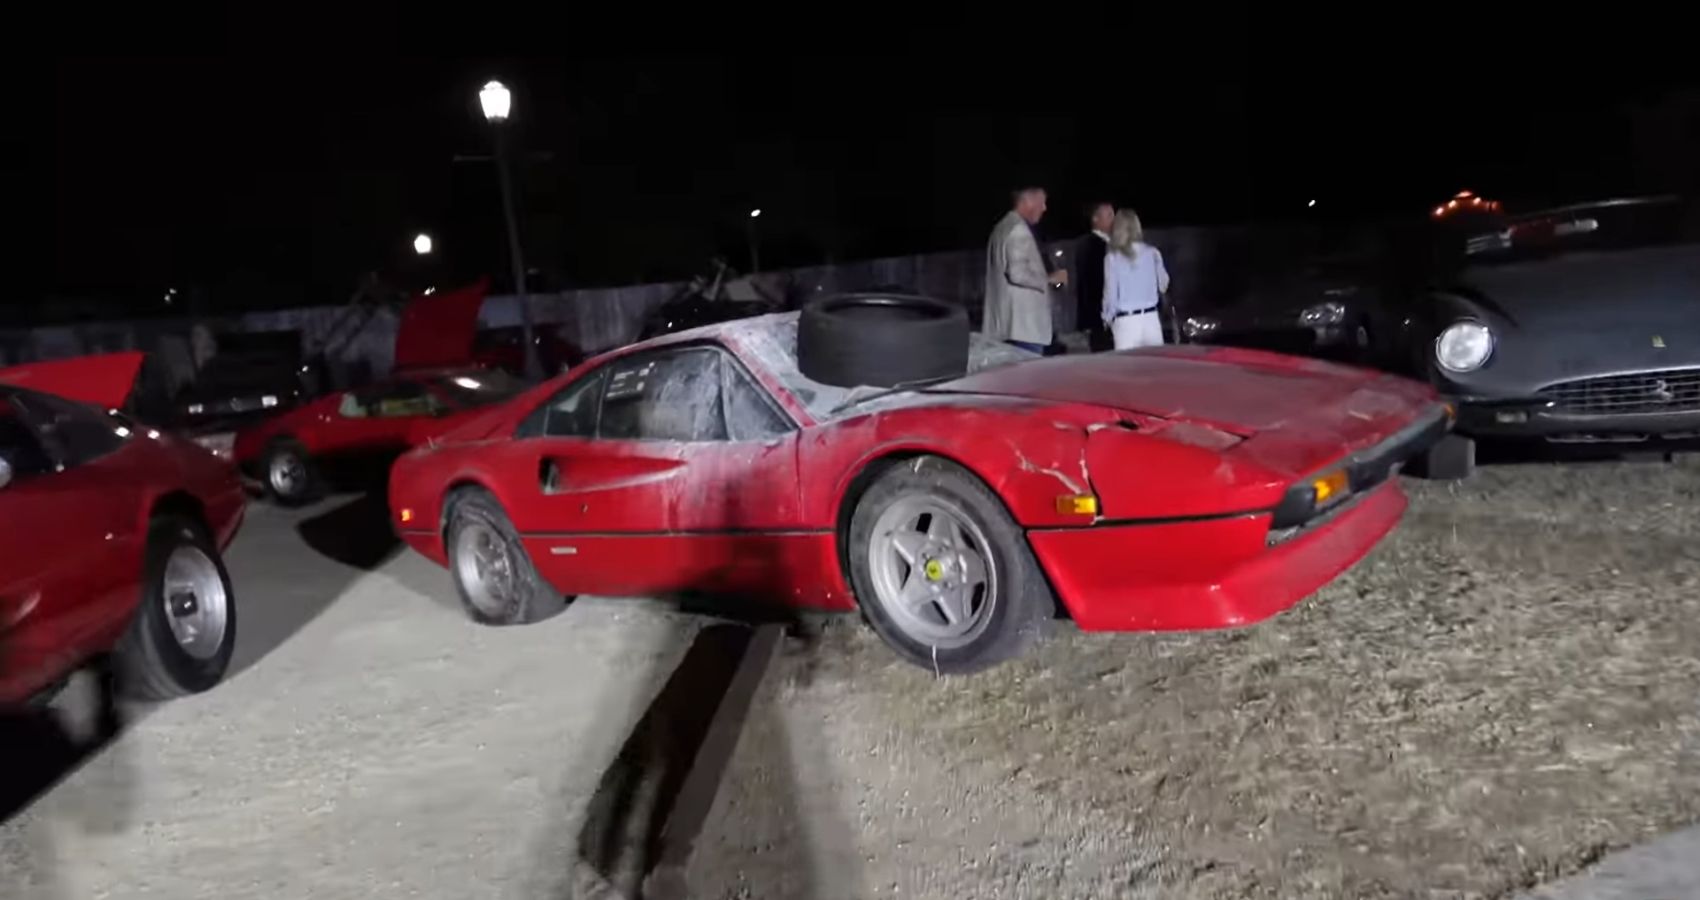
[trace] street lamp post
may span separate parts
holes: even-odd
[[[512,103],[511,93],[501,82],[493,80],[483,86],[479,94],[480,105],[485,118],[491,123],[494,140],[494,153],[504,213],[515,290],[520,308],[525,371],[529,378],[536,379],[542,375],[536,344],[533,317],[526,286],[526,278],[516,217],[508,150],[507,123]]]
[[[754,275],[760,271],[759,260],[759,239],[757,221],[763,212],[759,207],[750,210],[747,222],[748,228],[750,259],[750,274]]]

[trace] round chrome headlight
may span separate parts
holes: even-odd
[[[1186,319],[1182,325],[1182,329],[1186,337],[1191,338],[1205,337],[1216,331],[1219,327],[1219,321],[1213,318],[1204,316],[1194,316]]]
[[[1346,309],[1343,304],[1330,301],[1311,306],[1303,310],[1299,316],[1300,324],[1305,326],[1316,327],[1337,325],[1344,321],[1346,314]]]
[[[1494,338],[1491,330],[1484,324],[1470,319],[1453,323],[1440,333],[1435,342],[1435,356],[1438,365],[1447,371],[1461,373],[1479,369],[1490,357],[1494,348]]]

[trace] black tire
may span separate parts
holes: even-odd
[[[237,609],[229,575],[217,547],[201,523],[178,515],[161,515],[150,524],[147,541],[141,603],[114,653],[118,689],[125,695],[144,700],[163,700],[208,690],[224,677],[234,648],[237,624]],[[211,563],[222,591],[225,605],[225,626],[216,648],[204,656],[191,655],[174,636],[165,589],[165,577],[168,560],[180,549],[195,550]]]
[[[888,387],[960,376],[966,373],[970,333],[966,309],[958,305],[926,297],[882,293],[840,294],[806,304],[799,317],[797,353],[800,371],[810,379],[828,385]]]
[[[569,600],[554,591],[538,574],[510,521],[494,497],[481,489],[463,488],[451,494],[446,503],[445,549],[450,572],[463,607],[471,619],[484,625],[513,625],[539,622],[561,612]],[[461,542],[464,531],[474,527],[486,529],[499,541],[512,575],[512,596],[502,597],[499,606],[475,600],[473,594],[477,586],[467,584],[463,577],[459,554],[463,552]]]
[[[1412,460],[1405,470],[1414,477],[1436,480],[1463,480],[1474,472],[1476,442],[1468,437],[1456,434],[1448,434]]]
[[[858,500],[847,531],[844,550],[849,579],[863,615],[878,635],[904,659],[935,672],[963,674],[981,670],[1019,655],[1045,633],[1057,610],[1054,595],[1021,530],[993,491],[967,470],[939,457],[923,456],[892,464],[875,478]],[[989,559],[985,562],[994,575],[989,617],[977,635],[960,646],[935,646],[916,638],[888,612],[879,594],[872,568],[874,530],[879,519],[894,504],[919,494],[945,501],[964,514],[985,538]]]
[[[273,502],[283,506],[299,506],[311,501],[319,495],[322,485],[317,467],[309,454],[301,444],[291,438],[279,438],[269,444],[261,461],[259,476],[267,495]],[[274,476],[277,467],[292,464],[299,467],[299,479],[280,484],[280,479]]]

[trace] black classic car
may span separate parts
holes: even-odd
[[[1414,374],[1423,374],[1457,403],[1459,432],[1474,437],[1526,437],[1562,443],[1642,443],[1700,438],[1700,224],[1695,207],[1676,198],[1640,198],[1581,204],[1504,217],[1463,237],[1457,262],[1440,275],[1410,312],[1402,349]]]
[[[1365,365],[1388,365],[1404,317],[1400,313],[1409,285],[1423,283],[1411,274],[1414,266],[1409,235],[1389,226],[1371,225],[1351,229],[1265,228],[1248,231],[1224,243],[1213,265],[1213,282],[1204,291],[1203,302],[1182,311],[1180,331],[1187,342],[1229,344],[1319,357]]]

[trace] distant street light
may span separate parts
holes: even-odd
[[[1315,199],[1311,199],[1307,204],[1307,208],[1314,208],[1317,202]]]
[[[763,211],[759,208],[752,208],[747,219],[750,259],[750,274],[754,275],[760,271],[759,260],[759,235],[756,221]]]
[[[493,80],[483,86],[479,93],[480,106],[485,117],[491,123],[495,148],[494,153],[507,230],[515,293],[520,307],[525,370],[528,377],[534,379],[541,378],[541,367],[537,351],[532,313],[526,288],[524,267],[512,188],[506,123],[512,108],[511,92],[501,82]]]
[[[413,247],[418,255],[428,255],[432,253],[433,249],[433,240],[429,234],[423,233],[419,233],[413,240]]]

